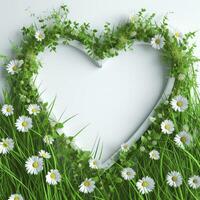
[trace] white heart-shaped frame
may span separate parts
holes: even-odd
[[[130,145],[131,144],[139,139],[148,128],[150,124],[151,123],[149,119],[154,115],[154,109],[159,105],[161,101],[165,101],[167,98],[171,93],[174,83],[174,78],[168,78],[168,79],[165,86],[162,91],[162,93],[158,99],[155,103],[152,110],[146,115],[145,116],[145,120],[142,121],[137,128],[132,134],[127,137],[129,138],[125,140],[127,141],[122,141]],[[110,156],[101,160],[103,161],[102,166],[104,168],[108,168],[117,160],[119,153],[120,149],[120,145],[116,145],[118,146],[114,148],[118,150],[116,150],[109,155]],[[70,43],[70,46],[72,46],[84,53],[84,54],[88,55],[86,50],[84,48],[79,42],[75,41],[74,41]],[[105,60],[101,61],[97,61],[93,59],[90,60],[98,67],[101,68],[104,66]],[[139,44],[143,44],[148,45],[147,43],[136,43]],[[45,101],[48,101],[46,100],[48,99],[44,98]]]

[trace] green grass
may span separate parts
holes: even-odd
[[[13,193],[20,193],[25,199],[34,200],[122,200],[199,200],[200,198],[200,189],[194,190],[189,187],[187,182],[189,177],[200,173],[200,139],[199,135],[200,129],[200,102],[196,80],[195,64],[199,59],[195,57],[193,52],[195,45],[190,46],[188,41],[196,35],[193,33],[186,34],[180,45],[175,38],[170,36],[166,17],[159,27],[153,20],[154,14],[148,17],[143,10],[138,13],[138,17],[136,21],[126,22],[113,29],[106,23],[104,32],[98,37],[96,30],[90,28],[88,24],[78,24],[67,19],[64,23],[60,18],[67,15],[68,11],[65,6],[58,11],[53,11],[51,15],[47,18],[40,19],[38,27],[41,26],[45,33],[45,39],[41,42],[37,42],[34,37],[36,28],[35,25],[22,29],[23,39],[19,46],[15,48],[15,58],[24,60],[23,68],[15,76],[8,76],[8,82],[10,86],[10,90],[4,94],[4,103],[10,104],[14,106],[15,111],[13,116],[6,117],[0,113],[0,138],[11,137],[15,143],[15,149],[6,155],[0,155],[0,200],[6,200]],[[72,40],[79,40],[86,48],[90,56],[96,59],[101,59],[116,56],[120,50],[127,50],[136,40],[148,42],[156,34],[162,34],[165,39],[165,46],[161,52],[163,58],[171,68],[170,75],[176,78],[174,88],[169,100],[179,94],[184,96],[188,99],[189,107],[184,113],[174,112],[169,103],[168,105],[163,103],[156,109],[155,113],[156,121],[152,123],[148,130],[141,139],[130,148],[129,152],[125,153],[120,153],[120,157],[117,163],[107,170],[94,170],[89,168],[88,163],[90,156],[90,152],[84,152],[79,149],[73,149],[69,143],[73,138],[66,138],[57,134],[56,129],[68,124],[69,120],[76,116],[71,116],[63,122],[59,122],[55,126],[51,126],[50,118],[54,103],[49,104],[38,101],[40,96],[32,80],[32,76],[37,73],[41,66],[36,56],[47,48],[55,51],[58,44],[58,39],[63,39],[65,44]],[[48,151],[52,156],[50,160],[45,160],[44,170],[39,175],[28,175],[25,169],[25,162],[29,156],[35,155],[42,149]],[[39,115],[33,117],[33,128],[27,133],[21,133],[16,130],[15,123],[18,117],[22,115],[29,115],[25,108],[31,103],[38,103],[42,109]],[[192,144],[184,150],[176,146],[173,140],[175,135],[182,130],[186,123],[193,138]],[[140,194],[136,187],[136,182],[144,176],[148,176],[154,179],[156,184],[155,188],[151,193],[144,195]],[[183,184],[178,188],[172,188],[167,185],[166,180],[167,172],[176,170],[180,172],[183,177]],[[58,169],[62,176],[62,180],[57,186],[51,186],[46,183],[45,176],[49,170],[54,168]],[[90,194],[83,194],[79,192],[79,186],[85,178],[93,178],[96,183],[96,188],[94,192]],[[175,126],[174,134],[168,135],[161,133],[160,124],[164,119],[171,119]],[[121,178],[121,170],[125,167],[132,167],[136,172],[135,178],[131,181],[126,181]],[[149,153],[153,149],[160,151],[160,160],[156,161],[150,160]],[[46,135],[52,135],[55,139],[55,143],[49,146],[45,145],[42,139]],[[184,73],[186,77],[184,81],[179,81],[177,78],[180,73]],[[5,67],[10,59],[3,56]],[[140,151],[141,146],[145,147],[145,151]],[[53,21],[51,25],[47,25],[49,20]],[[137,33],[134,37],[132,36],[133,30]],[[82,134],[81,130],[73,135]],[[158,118],[158,114],[162,114],[162,118]]]

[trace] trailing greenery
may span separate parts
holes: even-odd
[[[38,23],[22,29],[23,38],[20,44],[14,51],[14,58],[25,61],[17,74],[7,76],[10,90],[4,93],[4,104],[14,105],[14,114],[7,117],[0,113],[0,138],[11,137],[15,143],[14,149],[8,154],[0,154],[0,199],[7,199],[13,193],[20,193],[25,199],[36,200],[61,200],[65,199],[72,200],[80,199],[113,200],[143,199],[152,200],[186,200],[200,199],[200,189],[195,190],[189,187],[187,181],[189,177],[200,173],[200,139],[199,135],[200,127],[200,101],[197,87],[195,65],[199,60],[194,54],[195,45],[190,43],[196,33],[186,33],[180,43],[174,35],[171,35],[166,16],[160,24],[155,23],[154,18],[155,14],[149,15],[143,9],[127,21],[113,28],[108,22],[104,27],[104,31],[100,34],[96,29],[92,29],[88,23],[80,24],[69,19],[67,6],[61,6],[59,10],[53,11],[50,16],[38,19]],[[169,100],[178,95],[186,97],[189,105],[187,110],[183,112],[175,112],[169,102],[164,102],[155,110],[155,120],[141,139],[132,145],[128,152],[121,152],[119,160],[108,170],[101,169],[97,170],[89,168],[88,161],[92,153],[73,148],[72,143],[75,137],[67,137],[58,135],[56,130],[63,127],[73,116],[63,122],[58,122],[53,126],[50,117],[53,105],[40,101],[40,95],[34,84],[33,76],[38,73],[42,66],[37,56],[48,48],[52,51],[56,51],[56,47],[60,44],[68,45],[73,40],[79,41],[87,50],[89,56],[97,60],[117,56],[119,51],[130,49],[135,41],[150,42],[153,37],[158,34],[163,36],[165,41],[164,47],[160,51],[163,58],[170,68],[170,76],[175,77],[175,84]],[[29,156],[38,154],[41,149],[48,151],[53,156],[44,162],[44,170],[37,175],[31,175],[26,172],[25,163]],[[17,131],[15,123],[19,116],[29,116],[27,109],[28,104],[38,104],[41,109],[39,114],[31,117],[33,121],[33,127],[27,134]],[[145,176],[153,177],[155,184],[155,188],[151,193],[143,195],[138,191],[135,182]],[[192,144],[184,149],[174,144],[174,134],[179,132],[186,128],[192,136]],[[169,171],[179,171],[183,177],[183,184],[177,188],[171,188],[166,182],[166,176]],[[54,186],[47,184],[44,177],[50,169],[58,169],[62,177],[61,182]],[[92,194],[84,194],[79,191],[79,186],[85,178],[93,178],[97,186]],[[175,129],[174,133],[169,135],[161,133],[160,125],[166,118],[173,121]],[[132,167],[136,173],[135,179],[126,182],[121,176],[121,170],[125,167]],[[160,153],[160,160],[154,161],[149,158],[149,152],[156,148]],[[43,141],[44,135],[51,135],[56,141],[51,145],[46,145]],[[41,41],[36,40],[35,36],[36,30],[42,30],[46,37]],[[4,58],[5,68],[11,58]],[[180,73],[184,75],[184,80],[179,80]],[[75,136],[80,133],[74,133]]]

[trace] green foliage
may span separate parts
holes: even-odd
[[[16,74],[8,77],[10,88],[9,93],[5,94],[5,102],[14,106],[15,110],[14,115],[10,117],[6,117],[0,113],[0,138],[10,137],[15,140],[15,149],[8,155],[0,155],[0,199],[8,199],[11,193],[20,192],[26,199],[37,200],[60,200],[67,199],[71,200],[82,199],[112,200],[116,199],[123,200],[133,199],[180,200],[200,199],[200,195],[198,190],[190,189],[187,184],[187,179],[192,175],[199,174],[200,164],[200,154],[199,150],[200,140],[198,135],[200,130],[200,114],[199,97],[197,89],[195,65],[199,60],[194,54],[195,45],[190,45],[190,39],[194,37],[196,33],[191,33],[185,34],[182,43],[179,43],[175,37],[171,35],[168,26],[166,16],[160,25],[156,24],[154,21],[155,14],[148,16],[144,9],[139,12],[128,21],[123,23],[116,27],[112,27],[109,23],[105,24],[103,33],[100,34],[97,30],[91,28],[88,23],[79,24],[68,19],[68,10],[66,6],[61,6],[59,10],[54,10],[51,15],[43,18],[38,18],[38,24],[22,28],[23,39],[15,52],[15,58],[24,60],[23,68]],[[155,122],[151,124],[148,130],[136,144],[133,144],[128,152],[121,152],[118,162],[108,170],[98,170],[90,169],[88,165],[88,161],[90,157],[90,152],[84,152],[79,149],[74,149],[72,145],[74,137],[66,138],[63,136],[58,136],[56,132],[56,128],[62,128],[63,123],[58,123],[53,127],[50,122],[50,116],[53,105],[46,103],[40,101],[38,90],[34,85],[33,75],[37,74],[39,69],[42,67],[37,56],[48,48],[52,51],[56,51],[56,47],[60,44],[68,45],[73,40],[79,41],[87,50],[88,54],[93,58],[97,60],[117,56],[119,51],[129,49],[135,41],[141,41],[148,42],[157,34],[161,34],[165,39],[165,45],[161,52],[161,56],[170,67],[170,75],[176,78],[175,86],[171,95],[169,98],[180,94],[186,97],[189,102],[189,108],[185,113],[174,112],[169,104],[162,103],[156,110]],[[175,125],[175,132],[177,133],[183,129],[183,125],[187,124],[190,132],[193,137],[193,144],[184,150],[174,146],[173,136],[161,134],[160,125],[164,119],[172,119]],[[40,149],[44,149],[52,154],[52,158],[45,163],[45,171],[36,176],[32,176],[27,174],[24,167],[26,159],[30,156],[35,155]],[[31,103],[38,103],[43,110],[38,115],[33,117],[33,128],[26,134],[20,133],[16,130],[15,123],[17,118],[22,115],[27,115],[26,106]],[[135,181],[144,176],[150,176],[155,180],[156,186],[154,191],[146,195],[141,195],[135,187]],[[184,176],[184,184],[178,189],[172,189],[166,183],[166,174],[173,170],[177,170]],[[93,194],[83,195],[78,191],[80,183],[87,177],[92,177],[96,182],[97,187]],[[45,173],[52,168],[56,168],[62,173],[62,182],[55,186],[49,186],[45,181]],[[132,167],[136,172],[136,177],[132,182],[124,181],[121,177],[121,171],[123,167]],[[149,153],[152,149],[160,150],[161,158],[158,162],[149,159]],[[46,146],[42,140],[45,135],[52,135],[56,140],[54,145]],[[45,34],[45,39],[40,42],[35,39],[35,33],[37,29],[42,29]],[[186,75],[184,81],[179,81],[177,78],[180,73]],[[8,59],[1,55],[6,65]],[[159,113],[162,117],[158,117]]]

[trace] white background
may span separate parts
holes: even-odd
[[[88,149],[92,147],[96,138],[100,138],[104,148],[103,159],[109,157],[120,145],[124,141],[132,134],[150,111],[158,98],[165,84],[166,74],[162,63],[160,62],[158,53],[150,48],[142,46],[136,46],[135,50],[120,54],[120,56],[109,61],[104,65],[102,69],[98,69],[93,63],[82,54],[76,50],[70,47],[59,47],[57,54],[46,52],[40,56],[44,66],[39,75],[37,83],[41,84],[40,91],[46,90],[42,97],[44,100],[51,101],[57,94],[57,99],[54,112],[57,118],[65,111],[62,120],[74,114],[79,115],[65,126],[65,130],[66,134],[71,135],[75,134],[79,129],[88,124],[90,125],[80,136],[77,142],[78,146]],[[22,26],[31,24],[34,20],[29,15],[30,12],[40,15],[46,14],[42,11],[48,11],[59,6],[64,3],[68,5],[70,12],[69,17],[80,22],[90,22],[91,26],[101,31],[105,22],[110,22],[115,25],[122,21],[142,8],[146,8],[150,13],[155,11],[158,15],[157,20],[159,21],[161,17],[168,13],[171,26],[181,30],[183,32],[198,30],[200,29],[200,11],[199,13],[200,2],[197,0],[187,1],[175,0],[162,1],[164,0],[108,0],[71,0],[67,1],[51,0],[1,0],[0,13],[0,54],[10,55],[10,51],[11,41],[20,41],[20,33],[19,31]],[[3,84],[3,76],[0,80],[1,88]],[[196,40],[199,50],[199,39]]]

